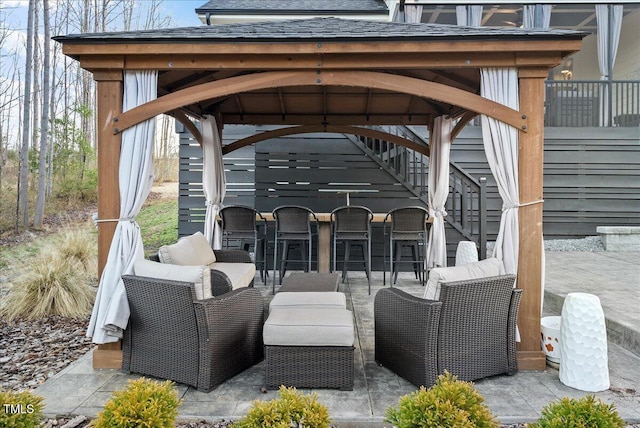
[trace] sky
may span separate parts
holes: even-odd
[[[24,59],[27,21],[28,0],[0,0],[0,66],[0,106],[5,106],[5,110],[1,112],[4,117],[8,117],[11,122],[5,131],[10,133],[10,140],[18,131],[18,119],[19,115],[16,102],[8,102],[17,96],[13,91],[10,95],[7,89],[15,86],[10,82],[18,82],[19,93],[22,93],[22,81],[15,73],[24,74]],[[195,14],[195,9],[205,4],[208,0],[163,0],[161,6],[164,10],[165,14],[171,17],[170,27],[182,27],[203,25]],[[143,10],[150,4],[152,0],[134,0],[135,7]],[[49,0],[51,8],[55,8],[60,0]],[[87,0],[72,0],[80,3]],[[37,0],[41,5],[43,0]],[[51,14],[53,20],[53,10]],[[74,33],[79,31],[70,31]]]

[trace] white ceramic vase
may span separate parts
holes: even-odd
[[[541,319],[541,345],[548,361],[558,364],[561,362],[560,357],[560,334],[561,316],[548,316]]]
[[[561,362],[559,372],[560,381],[566,385],[580,390],[592,392],[602,391],[608,389],[610,385],[608,368],[607,339],[604,314],[598,297],[592,294],[582,293],[569,293],[565,299],[561,314],[562,321],[560,328],[560,356]]]

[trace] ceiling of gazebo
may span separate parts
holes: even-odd
[[[335,86],[296,86],[261,89],[203,101],[185,107],[185,111],[197,115],[211,114],[217,112],[222,114],[225,123],[240,124],[319,124],[323,123],[363,125],[372,123],[381,124],[427,124],[430,117],[444,114],[457,115],[464,113],[464,109],[450,104],[408,94],[378,89]],[[188,71],[161,71],[159,77],[159,96],[197,85],[214,81],[231,76],[252,73],[248,71],[232,73],[225,71],[190,70]],[[407,76],[445,84],[479,95],[479,69],[436,70],[435,71],[393,70],[392,74]]]
[[[480,67],[499,66],[548,68],[558,64],[562,58],[578,50],[584,33],[565,30],[525,30],[517,28],[464,27],[434,24],[417,24],[348,20],[336,18],[317,18],[304,20],[210,26],[127,32],[71,35],[56,37],[66,54],[79,60],[82,67],[95,73],[102,70],[159,69],[158,96],[175,93],[181,90],[250,74],[257,76],[268,71],[313,71],[319,79],[300,79],[301,84],[260,87],[251,89],[240,88],[236,91],[207,99],[191,100],[182,105],[182,111],[196,117],[208,114],[220,114],[225,124],[251,124],[304,125],[428,124],[433,117],[444,114],[458,117],[468,110],[433,94],[411,94],[406,85],[420,81],[433,82],[478,95],[480,91]],[[335,70],[376,72],[419,79],[404,82],[404,88],[359,85],[354,74],[354,84],[331,85],[322,82],[324,74]]]

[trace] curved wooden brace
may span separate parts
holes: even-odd
[[[402,137],[373,129],[354,126],[342,125],[307,125],[303,126],[296,126],[267,131],[244,138],[236,141],[223,147],[222,151],[223,155],[246,146],[269,139],[289,135],[301,134],[319,132],[326,132],[350,134],[364,136],[388,141],[411,149],[424,155],[429,156],[429,147],[421,145]]]
[[[471,111],[463,114],[462,116],[454,128],[451,133],[451,141],[453,142],[457,136],[467,124],[477,116],[477,113]]]
[[[474,112],[492,117],[526,132],[527,128],[527,120],[521,113],[505,106],[469,92],[442,84],[409,77],[378,72],[358,71],[325,71],[319,74],[315,71],[270,71],[232,77],[187,88],[161,97],[114,117],[114,134],[159,114],[201,101],[256,90],[277,87],[308,86],[342,86],[372,88],[410,94],[453,104]]]
[[[202,148],[203,144],[202,136],[199,130],[191,120],[180,110],[177,109],[167,113],[172,116],[186,127],[190,132]]]

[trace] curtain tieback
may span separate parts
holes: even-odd
[[[441,217],[443,218],[447,216],[447,214],[446,210],[442,209],[430,209],[429,211],[429,215],[432,217]]]
[[[107,222],[125,222],[127,221],[133,223],[135,222],[135,217],[122,218],[116,219],[98,219],[97,216],[92,216],[92,219],[95,224]]]
[[[206,201],[205,205],[208,207],[213,207],[213,209],[220,210],[222,207],[222,205],[214,202],[212,201]]]
[[[536,204],[545,202],[544,201],[544,199],[541,199],[537,200],[524,203],[512,204],[503,204],[502,209],[503,212],[509,209],[516,208],[533,205]]]

